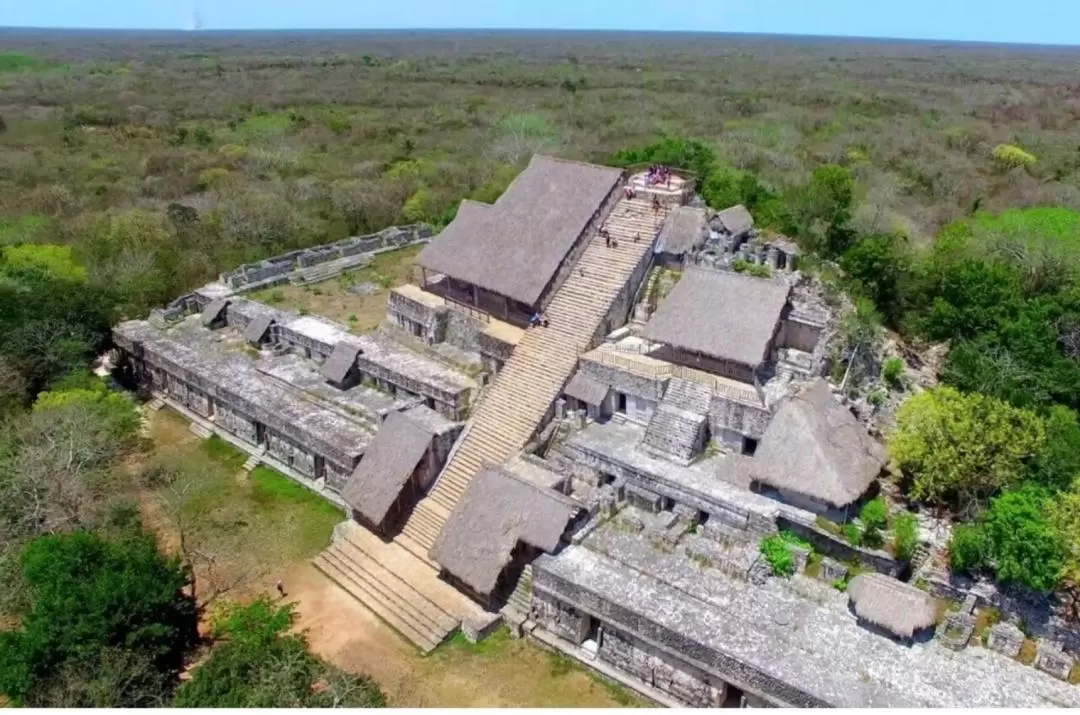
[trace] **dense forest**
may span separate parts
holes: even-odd
[[[501,33],[115,34],[2,32],[0,41],[0,394],[0,642],[0,690],[12,702],[33,705],[130,705],[301,706],[382,704],[371,681],[342,673],[309,653],[301,636],[290,635],[291,610],[262,600],[207,616],[193,600],[190,568],[160,551],[123,495],[120,462],[139,440],[136,406],[87,372],[117,319],[137,316],[244,261],[414,220],[445,226],[462,198],[493,201],[535,151],[619,165],[660,162],[694,171],[702,197],[715,209],[745,203],[763,229],[795,237],[807,255],[806,270],[852,300],[837,364],[855,374],[845,389],[872,404],[903,398],[886,436],[901,502],[872,502],[844,537],[884,545],[905,558],[916,548],[912,513],[930,509],[956,520],[949,555],[953,568],[1042,593],[1080,593],[1080,92],[1070,51],[909,43],[828,42],[696,35]],[[897,354],[878,361],[888,339],[920,355],[943,347],[937,387],[916,390]],[[179,675],[197,656],[202,662],[181,686]]]

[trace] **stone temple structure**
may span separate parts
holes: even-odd
[[[941,619],[939,603],[906,579],[912,568],[886,551],[852,545],[837,532],[876,491],[886,455],[826,382],[828,343],[836,318],[797,270],[797,250],[788,240],[759,234],[743,206],[716,213],[700,207],[690,175],[654,183],[650,175],[538,156],[493,205],[467,202],[437,237],[415,227],[389,232],[373,244],[351,239],[325,251],[243,267],[140,321],[121,323],[114,331],[121,375],[148,395],[151,407],[177,409],[203,434],[216,433],[263,462],[346,507],[349,516],[314,565],[423,651],[431,651],[457,629],[476,640],[500,626],[570,656],[661,704],[701,706],[1080,706],[1080,692],[1067,683],[1072,656],[1048,643],[1040,647],[1034,668],[1017,660],[1025,636],[1012,626],[994,626],[984,647],[970,631],[970,607]],[[313,279],[362,263],[360,244],[374,252],[413,241],[427,242],[417,261],[417,282],[391,290],[384,326],[365,336],[317,316],[293,314],[242,297],[247,285]],[[782,531],[795,533],[814,548],[792,547],[798,572],[789,579],[774,577],[759,553],[759,542]],[[679,275],[671,290],[659,296],[659,271]]]

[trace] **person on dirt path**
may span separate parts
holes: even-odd
[[[278,580],[276,583],[276,589],[279,594],[279,597],[284,598],[286,595],[282,580]]]

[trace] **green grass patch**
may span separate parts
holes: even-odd
[[[480,657],[495,657],[503,655],[511,642],[510,631],[506,626],[502,626],[486,638],[476,643],[471,643],[460,629],[431,654],[435,656],[443,654],[460,654],[465,653]]]
[[[202,442],[201,447],[205,454],[213,459],[225,467],[239,469],[247,459],[247,455],[217,435],[213,435]]]
[[[45,234],[50,225],[49,219],[45,216],[31,215],[12,219],[0,218],[0,246],[34,242]]]

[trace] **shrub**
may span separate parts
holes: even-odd
[[[949,554],[951,567],[956,572],[973,573],[984,567],[987,563],[989,558],[990,546],[985,532],[980,525],[972,525],[962,524],[954,527],[952,537],[949,544]]]
[[[406,202],[402,210],[402,214],[406,221],[410,223],[424,222],[434,217],[436,212],[435,207],[435,199],[432,193],[426,189],[420,189],[411,196]]]
[[[213,188],[222,184],[230,178],[230,173],[228,169],[221,167],[213,167],[201,171],[198,178],[200,188],[205,189]]]
[[[881,531],[886,527],[888,519],[888,511],[886,503],[882,497],[877,497],[864,505],[860,511],[860,519],[862,523],[862,539],[869,546],[877,547],[882,543],[881,536]]]
[[[1064,561],[1064,543],[1048,519],[1048,494],[1039,488],[1027,487],[1019,490],[1008,492],[993,500],[983,520],[983,527],[993,558],[993,564],[997,578],[1004,582],[1015,582],[1036,591],[1049,592],[1056,587]]]
[[[752,276],[762,278],[767,278],[771,276],[771,271],[769,267],[761,264],[752,263],[741,258],[737,258],[732,261],[732,267],[735,272],[742,273],[746,273]]]
[[[769,564],[774,575],[785,577],[792,575],[795,571],[795,561],[788,544],[784,537],[778,534],[762,540],[759,551]]]
[[[1035,164],[1037,160],[1035,156],[1017,146],[1008,144],[999,144],[992,150],[992,156],[996,164],[1003,169],[1010,169],[1022,167],[1029,167]]]
[[[883,378],[890,387],[898,390],[904,388],[904,372],[905,364],[903,359],[897,356],[894,356],[887,359],[884,363],[882,371]]]
[[[892,525],[893,535],[893,545],[894,555],[901,560],[908,560],[913,556],[918,544],[918,523],[915,515],[909,512],[905,512],[896,517]]]
[[[842,532],[845,539],[854,546],[860,546],[862,542],[862,533],[858,525],[853,522],[849,522],[844,524]]]

